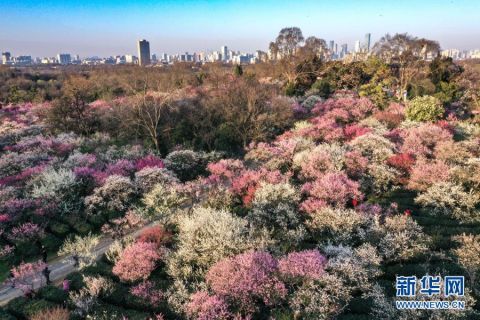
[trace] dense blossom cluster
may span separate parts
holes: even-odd
[[[194,319],[333,319],[346,310],[355,310],[357,301],[367,305],[373,296],[378,303],[389,299],[384,282],[405,269],[394,269],[427,257],[432,260],[444,258],[428,252],[435,242],[420,225],[423,220],[442,217],[456,224],[471,224],[480,222],[479,131],[453,117],[445,119],[436,99],[417,99],[405,107],[397,102],[381,108],[367,98],[344,92],[329,99],[309,98],[294,107],[302,118],[292,128],[269,142],[251,143],[243,159],[220,159],[223,155],[186,150],[174,150],[164,159],[138,145],[116,146],[108,136],[97,134],[87,138],[73,134],[47,135],[40,126],[33,132],[32,106],[7,107],[8,121],[2,125],[0,168],[0,258],[39,255],[39,248],[29,252],[24,243],[46,244],[56,251],[54,243],[72,233],[83,235],[101,230],[115,239],[106,256],[112,276],[119,284],[100,278],[72,294],[70,299],[85,315],[102,304],[98,302],[103,296],[108,301],[140,301],[159,317],[166,305],[174,317]],[[478,261],[455,248],[453,252],[473,279],[478,272]],[[69,251],[81,256],[89,236],[65,241]],[[45,266],[39,264],[21,264],[14,269],[14,276],[19,279]],[[469,235],[456,238],[460,245],[477,254],[478,239]],[[134,237],[125,237],[127,233],[153,220],[157,222]],[[108,290],[93,290],[94,284],[102,281]],[[129,298],[114,297],[113,286]],[[439,272],[443,270],[428,268],[426,272]],[[90,265],[96,260],[85,255]],[[92,238],[90,248],[99,241]]]

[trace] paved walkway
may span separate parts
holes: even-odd
[[[51,272],[50,275],[50,279],[53,284],[57,284],[64,280],[67,275],[78,270],[78,268],[74,267],[74,262],[72,256],[67,256],[63,257],[58,257],[48,262],[48,267]],[[0,286],[0,306],[3,306],[13,299],[22,296],[23,293],[20,289],[12,288],[8,280]],[[101,239],[95,250],[95,254],[98,260],[106,252],[114,240],[110,237],[106,237]],[[32,279],[33,288],[36,290],[46,285],[46,279],[40,272],[35,279]],[[126,236],[136,236],[145,229],[155,224],[151,223]]]

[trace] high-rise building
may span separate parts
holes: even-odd
[[[366,33],[365,35],[364,50],[368,53],[370,51],[371,41],[371,35],[370,33]]]
[[[361,47],[360,40],[356,40],[358,41],[355,41],[355,45],[354,49],[355,53],[357,53],[361,51]]]
[[[65,53],[63,54],[58,54],[57,57],[58,63],[64,65],[70,64],[72,60],[70,54],[65,54]]]
[[[10,52],[2,52],[2,64],[7,65],[5,64],[10,64],[11,56]]]
[[[341,51],[340,56],[343,57],[346,55],[347,55],[348,51],[348,45],[346,44],[342,44],[341,47]]]
[[[145,66],[151,64],[150,51],[150,46],[148,41],[143,39],[143,40],[138,41],[138,47],[139,65],[141,66]]]
[[[222,46],[220,51],[221,57],[223,61],[227,61],[228,59],[228,47],[226,46]]]
[[[333,52],[334,50],[334,42],[332,39],[329,43],[329,48],[330,52]]]

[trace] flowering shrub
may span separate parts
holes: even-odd
[[[147,242],[137,242],[127,247],[123,252],[111,271],[123,281],[136,281],[141,279],[145,280],[149,277],[151,272],[155,269],[156,263],[161,259],[161,255],[158,250],[156,244]]]
[[[228,309],[228,306],[222,297],[215,295],[211,296],[207,293],[203,291],[200,291],[195,293],[190,297],[190,301],[186,308],[186,312],[189,317],[194,318],[200,320],[222,320],[231,319],[233,316]]]
[[[285,257],[279,260],[279,271],[283,277],[290,278],[299,278],[318,279],[322,276],[327,261],[325,257],[317,250],[307,250],[300,252],[293,252],[289,254]]]
[[[93,194],[85,198],[85,203],[86,209],[89,214],[98,214],[107,215],[111,213],[125,212],[136,194],[135,187],[129,178],[115,175],[113,175],[107,178],[103,186],[94,189]]]
[[[244,165],[243,165],[242,161],[238,160],[228,159],[223,159],[217,162],[208,164],[207,168],[211,174],[214,178],[222,179],[231,180],[235,177],[239,176],[244,169]]]
[[[285,183],[273,184],[264,183],[255,193],[254,199],[251,206],[252,208],[248,213],[246,218],[254,228],[269,230],[270,237],[278,241],[281,246],[285,248],[289,248],[296,245],[303,239],[305,231],[301,223],[300,217],[296,208],[299,200],[298,192],[289,184]]]
[[[82,199],[79,199],[76,193],[78,183],[73,172],[65,169],[56,170],[51,168],[44,171],[34,180],[32,192],[32,197],[38,199],[44,199],[55,202],[61,202],[62,213],[69,213],[78,210]]]
[[[363,196],[359,189],[359,184],[356,182],[348,178],[344,172],[336,172],[334,173],[328,173],[311,183],[305,184],[302,189],[306,194],[310,196],[302,205],[305,210],[309,211],[308,209],[313,202],[318,201],[335,206],[339,206],[342,207],[346,205],[348,201],[354,198],[361,199]]]
[[[347,305],[351,298],[351,292],[341,279],[333,275],[326,274],[317,280],[305,282],[293,295],[289,303],[289,304],[293,311],[303,319],[320,319],[325,320],[335,318]]]
[[[401,154],[396,154],[387,159],[387,164],[399,170],[403,173],[406,174],[410,172],[412,167],[415,162],[415,160],[413,156],[409,154],[399,153]]]
[[[112,164],[108,165],[105,171],[107,175],[130,176],[133,172],[135,170],[135,166],[133,162],[132,161],[121,159],[123,160],[119,160]]]
[[[321,177],[326,171],[338,171],[342,169],[345,161],[345,149],[337,144],[321,144],[312,150],[308,149],[296,154],[293,159],[293,168],[300,171],[300,176],[306,179],[313,179]]]
[[[188,198],[181,188],[181,186],[177,184],[170,185],[162,183],[157,183],[152,189],[152,190],[145,194],[142,201],[145,206],[146,210],[143,211],[147,218],[154,218],[165,223],[173,223],[175,217],[174,213],[184,204]]]
[[[361,153],[365,157],[372,161],[379,163],[384,161],[393,155],[394,145],[391,141],[381,136],[377,135],[373,133],[367,133],[352,140],[349,144],[353,149]]]
[[[261,182],[275,183],[279,183],[285,179],[278,170],[274,171],[270,171],[263,169],[257,170],[247,170],[243,171],[239,177],[232,182],[231,189],[232,193],[241,197],[244,204],[249,205],[253,199],[256,189],[260,186]]]
[[[179,232],[178,237],[177,250],[169,256],[167,263],[168,269],[170,275],[177,278],[188,279],[198,277],[202,277],[209,267],[218,261],[224,258],[244,251],[255,246],[250,238],[246,220],[235,216],[224,210],[216,210],[208,208],[195,207],[191,215],[186,215],[179,218],[178,225]]]
[[[332,208],[328,206],[325,206],[309,213],[311,219],[306,223],[310,230],[319,235],[320,239],[324,238],[334,242],[345,243],[357,241],[362,238],[365,231],[369,226],[370,222],[367,216],[361,214],[352,209]]]
[[[267,305],[272,305],[278,302],[286,296],[286,289],[284,284],[277,278],[276,274],[278,267],[278,263],[270,254],[263,252],[249,252],[219,261],[210,268],[206,276],[207,283],[217,295],[223,296],[233,303],[237,303],[241,309],[251,313],[255,308],[255,301],[258,299]]]
[[[404,140],[403,144],[400,149],[400,152],[414,155],[418,157],[421,156],[432,156],[434,149],[439,142],[446,142],[452,140],[452,135],[450,132],[435,125],[429,124],[422,124],[422,125],[404,130],[402,134]]]
[[[337,246],[329,244],[324,247],[324,251],[328,258],[328,261],[325,267],[327,271],[343,280],[348,290],[361,292],[365,294],[371,291],[377,277],[382,274],[380,267],[382,260],[376,248],[372,244],[365,243],[356,248],[340,245]]]
[[[95,250],[100,241],[100,237],[89,234],[83,237],[77,236],[73,238],[67,239],[62,245],[58,252],[58,255],[70,255],[74,258],[77,258],[79,263],[79,267],[82,268],[86,267],[95,263],[97,257],[95,253]]]
[[[142,242],[153,243],[157,245],[157,247],[159,247],[166,244],[166,243],[170,242],[171,238],[172,235],[161,226],[157,225],[156,225],[143,230],[137,238],[137,242]]]
[[[13,227],[8,237],[11,240],[15,242],[19,242],[32,241],[36,239],[42,238],[44,234],[44,230],[38,225],[33,223],[28,222],[23,224],[22,224],[17,227]]]
[[[155,288],[154,284],[150,281],[147,280],[142,282],[135,286],[130,289],[130,293],[135,296],[147,302],[148,304],[153,305],[157,305],[162,300],[164,296],[162,291]]]
[[[381,255],[386,261],[399,261],[408,259],[416,255],[422,254],[427,250],[428,238],[423,232],[421,227],[410,217],[405,215],[394,215],[396,216],[386,217],[385,222],[377,232],[379,238],[373,241],[378,243],[378,248]]]
[[[450,173],[449,175],[450,168],[442,161],[429,161],[421,160],[416,163],[412,168],[410,178],[408,182],[408,188],[419,191],[424,191],[434,184],[441,182],[449,181]]]
[[[329,115],[334,111],[340,110],[346,112],[348,121],[357,121],[362,119],[366,117],[372,113],[376,108],[374,104],[367,98],[342,97],[335,99],[329,99],[322,103],[317,104],[312,111],[318,114],[325,114]]]
[[[72,169],[76,167],[92,167],[96,165],[97,163],[97,158],[94,154],[86,153],[81,153],[77,151],[75,151],[67,158],[63,164],[64,168]]]
[[[405,109],[403,105],[396,103],[390,103],[390,104],[385,110],[377,112],[374,114],[375,118],[384,123],[390,128],[393,128],[398,126],[405,118]]]
[[[153,155],[148,155],[146,156],[136,160],[135,165],[136,171],[139,171],[145,168],[163,168],[165,167],[164,163],[162,159]]]
[[[451,182],[438,182],[427,189],[417,197],[416,196],[415,201],[424,207],[430,209],[433,214],[450,216],[464,222],[471,221],[478,221],[479,219],[478,213],[475,209],[476,205],[480,202],[480,198],[478,194],[471,192],[466,192],[462,186]]]
[[[169,185],[177,184],[179,181],[172,172],[166,169],[157,167],[146,167],[135,173],[135,184],[141,191],[145,193],[151,191],[156,184],[160,184]]]
[[[205,169],[205,166],[203,158],[204,155],[190,150],[181,150],[177,151],[174,151],[167,155],[165,159],[165,164],[166,168],[174,172],[180,180],[185,181],[191,180],[195,178],[199,175],[204,173]]]
[[[25,293],[31,292],[33,289],[33,282],[41,276],[41,272],[45,269],[46,265],[43,261],[36,261],[38,262],[26,263],[22,263],[16,267],[10,270],[13,277],[15,287],[21,290]]]
[[[344,133],[346,140],[350,141],[358,137],[368,133],[371,132],[371,129],[354,124],[355,125],[350,125],[345,127],[344,129]]]

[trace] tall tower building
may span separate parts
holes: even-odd
[[[334,50],[334,42],[332,39],[329,43],[329,48],[330,52],[333,52]]]
[[[371,41],[371,35],[372,34],[368,33],[366,34],[365,35],[365,39],[364,48],[367,53],[370,51]]]
[[[148,41],[143,39],[143,40],[138,41],[138,47],[139,65],[141,66],[145,66],[151,64],[150,51],[150,46]]]
[[[220,54],[221,52],[221,57],[223,61],[227,61],[228,59],[228,47],[226,46],[222,46],[221,49]]]

